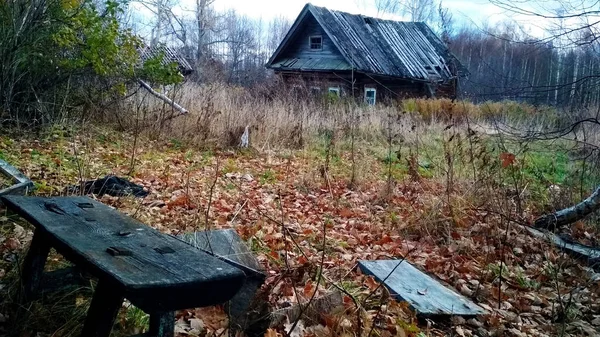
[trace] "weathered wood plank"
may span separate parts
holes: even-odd
[[[32,299],[37,293],[42,282],[44,267],[51,247],[47,236],[40,229],[36,229],[35,233],[26,256],[22,265],[21,278],[22,292],[22,301],[26,302]]]
[[[213,230],[201,232],[186,233],[178,237],[182,240],[199,249],[212,254],[238,263],[253,270],[257,273],[262,274],[262,268],[249,248],[244,243],[234,229],[224,229],[222,230]]]
[[[14,183],[14,184],[5,188],[0,188],[0,195],[17,194],[26,194],[33,189],[33,182],[18,170],[14,167],[5,161],[0,159],[0,174],[6,177]]]
[[[39,292],[42,296],[51,293],[72,291],[78,288],[83,287],[90,287],[90,278],[86,278],[80,269],[76,267],[69,267],[44,273],[42,277],[42,283],[40,286]]]
[[[568,242],[553,233],[536,229],[531,227],[525,227],[531,234],[539,238],[546,239],[555,245],[555,246],[573,256],[573,257],[581,259],[596,271],[600,271],[600,249],[576,243]]]
[[[283,57],[290,57],[309,58],[313,57],[320,58],[326,58],[345,61],[344,57],[337,48],[332,40],[329,36],[310,13],[306,18],[300,31],[297,31],[295,36],[282,56]],[[311,50],[309,40],[310,36],[318,36],[322,37],[322,50]]]
[[[83,337],[109,337],[113,327],[114,322],[123,302],[123,294],[118,288],[116,289],[106,281],[100,281],[94,293],[81,335]]]
[[[259,303],[261,300],[256,298],[257,293],[264,281],[265,275],[260,265],[254,255],[239,236],[234,229],[226,229],[183,234],[180,238],[197,248],[219,257],[244,271],[246,275],[246,279],[244,284],[239,291],[224,307],[230,315],[230,322],[232,330],[245,331],[248,336],[263,336],[268,325],[263,322],[268,315],[264,303]]]
[[[404,260],[380,260],[378,261],[359,261],[359,267],[365,273],[374,276],[379,282],[383,282],[397,299],[408,302],[418,314],[427,315],[451,315],[470,316],[481,315],[487,313],[483,309],[465,297],[444,286],[430,276],[422,272]]]
[[[174,337],[175,312],[157,312],[155,313],[151,313],[150,316],[149,330],[147,334],[148,336],[157,337]]]
[[[211,305],[225,302],[235,295],[244,281],[244,273],[236,268],[173,237],[161,233],[105,205],[86,197],[62,197],[48,198],[13,196],[4,196],[0,198],[8,208],[22,216],[50,238],[51,246],[74,263],[98,278],[121,288],[125,295],[134,305],[147,312],[164,311]]]

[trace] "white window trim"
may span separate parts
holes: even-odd
[[[313,36],[309,36],[308,42],[309,46],[309,49],[312,51],[322,51],[323,49],[323,39],[322,35],[311,35]],[[320,38],[321,42],[320,44],[320,48],[312,48],[312,39],[315,38]]]
[[[373,87],[365,87],[364,92],[364,100],[366,104],[374,106],[376,104],[377,100],[377,89]],[[373,92],[373,100],[372,105],[369,101],[367,95],[368,92]]]
[[[328,93],[334,93],[339,97],[341,96],[341,92],[340,87],[329,87],[328,89]]]

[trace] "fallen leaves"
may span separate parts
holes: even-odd
[[[358,273],[354,267],[358,260],[386,258],[405,258],[455,287],[463,295],[473,298],[489,312],[489,316],[463,321],[443,333],[465,336],[475,335],[478,329],[514,332],[527,329],[529,335],[552,335],[556,309],[561,305],[551,272],[561,269],[558,293],[565,294],[577,286],[584,286],[586,272],[538,240],[525,235],[515,227],[499,230],[499,218],[482,211],[472,211],[467,197],[450,212],[445,203],[445,186],[435,179],[422,179],[418,182],[400,181],[393,186],[393,193],[383,204],[380,197],[383,181],[379,162],[362,169],[371,173],[356,190],[349,190],[346,177],[332,170],[328,181],[319,180],[315,159],[301,152],[283,156],[272,154],[268,158],[219,152],[208,154],[191,149],[183,150],[158,142],[148,142],[137,150],[134,181],[149,189],[150,195],[144,200],[104,197],[101,201],[110,204],[152,226],[169,233],[232,227],[249,243],[269,276],[265,285],[270,306],[275,309],[306,302],[313,294],[324,295],[333,282],[350,293],[343,296],[344,314],[321,317],[321,323],[311,326],[305,320],[290,333],[294,336],[331,335],[350,336],[359,328],[355,313],[360,312],[364,324],[372,324],[382,336],[417,336],[411,321],[413,316],[406,302],[388,301],[380,284],[374,278]],[[73,139],[63,146],[51,142],[37,143],[23,142],[7,148],[13,158],[21,157],[19,166],[43,188],[40,194],[59,193],[63,187],[78,182],[75,154],[84,159],[91,179],[109,173],[123,175],[128,172],[130,160],[117,146]],[[224,333],[228,320],[222,311],[195,310],[179,312],[177,330],[186,335]],[[29,231],[2,215],[0,225],[8,228],[0,245],[0,252],[6,254],[21,250],[30,236]],[[574,298],[581,307],[581,317],[589,317],[591,327],[600,327],[600,316],[590,316],[598,310],[598,289],[596,284],[584,298]],[[513,153],[501,153],[501,167],[513,167],[517,159]],[[267,329],[266,337],[282,337],[283,330]],[[590,234],[579,224],[576,228],[579,236],[589,239]],[[387,311],[375,322],[383,297]],[[577,323],[574,327],[586,334],[590,326]],[[504,260],[505,270],[498,271],[494,262]],[[378,296],[370,296],[374,304],[361,302],[375,290]],[[349,162],[342,152],[339,162]],[[428,289],[418,289],[420,295],[427,294]],[[214,192],[209,192],[216,176]],[[321,283],[317,284],[319,272],[322,276]],[[401,327],[399,321],[410,322]],[[216,165],[225,159],[226,165]]]

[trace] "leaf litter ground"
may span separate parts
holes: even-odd
[[[593,335],[598,331],[600,320],[599,281],[592,278],[589,270],[542,241],[527,234],[526,230],[465,202],[450,211],[443,201],[445,189],[441,179],[400,180],[392,186],[392,193],[386,193],[385,164],[362,157],[360,182],[355,189],[348,189],[350,157],[343,152],[325,175],[323,168],[324,159],[313,151],[285,151],[281,153],[258,154],[227,151],[200,151],[171,142],[138,141],[133,158],[133,137],[100,132],[93,137],[77,138],[51,137],[41,140],[0,138],[0,152],[34,181],[39,195],[59,195],[80,179],[98,178],[108,174],[131,177],[132,182],[142,185],[151,193],[145,199],[102,197],[102,201],[166,233],[175,234],[221,228],[234,228],[249,244],[269,274],[263,291],[272,311],[324,296],[332,290],[342,291],[345,310],[323,314],[314,321],[288,322],[268,330],[268,336],[286,335],[293,326],[292,336],[349,336],[377,334],[384,336],[450,335],[467,336],[552,336],[563,331],[570,336]],[[475,319],[464,318],[417,320],[404,303],[397,303],[370,277],[362,275],[357,267],[357,260],[405,259],[473,300],[491,314]],[[1,216],[0,252],[4,258],[0,270],[0,278],[10,272],[31,236],[31,229],[17,219]],[[223,334],[228,320],[220,307],[179,311],[177,329],[183,335]],[[121,320],[121,330],[127,329],[129,312]],[[9,319],[10,313],[1,311],[0,321]]]

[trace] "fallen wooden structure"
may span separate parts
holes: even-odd
[[[480,307],[465,297],[446,287],[430,276],[414,267],[407,260],[379,260],[377,261],[359,261],[359,266],[363,273],[371,275],[378,281],[384,284],[390,291],[393,296],[398,300],[408,302],[413,310],[419,315],[432,316],[442,315],[471,316],[483,315],[487,313],[484,309]]]
[[[217,257],[211,255],[176,238],[157,231],[101,203],[86,197],[64,197],[44,198],[7,195],[0,198],[6,207],[24,218],[36,227],[31,245],[22,265],[21,281],[22,291],[21,301],[26,302],[34,298],[43,285],[44,268],[50,249],[54,249],[81,269],[98,280],[81,336],[108,337],[124,298],[128,299],[133,305],[150,314],[150,326],[146,336],[161,337],[172,337],[174,333],[174,310],[208,306],[226,302],[235,296],[246,280],[246,276],[243,270]]]
[[[573,242],[569,242],[560,237],[552,232],[540,230],[530,227],[525,227],[533,236],[544,239],[548,241],[558,248],[591,267],[595,272],[600,272],[600,248],[596,248]]]
[[[18,170],[7,162],[1,159],[0,160],[0,175],[4,177],[11,182],[10,186],[3,188],[0,187],[0,195],[17,194],[26,194],[33,190],[34,185],[32,181]]]
[[[179,238],[194,247],[229,263],[244,271],[246,278],[243,286],[233,298],[225,304],[225,309],[229,316],[230,329],[231,335],[236,331],[244,332],[249,337],[258,336],[262,337],[265,333],[268,326],[269,309],[266,300],[261,298],[257,295],[266,278],[265,273],[254,255],[239,236],[234,229],[224,229],[182,234]]]

